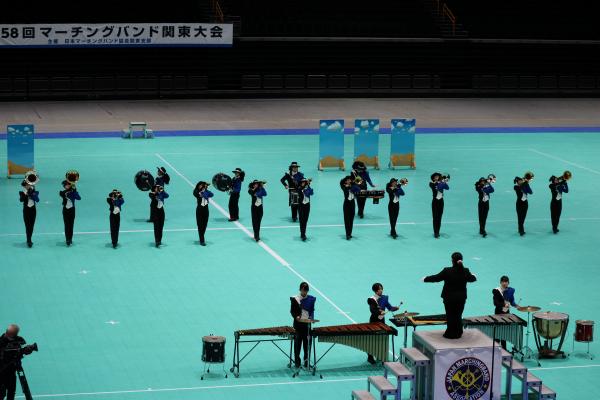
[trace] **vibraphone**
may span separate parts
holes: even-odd
[[[311,344],[313,351],[313,362],[311,366],[313,375],[316,374],[317,365],[322,359],[336,344],[340,344],[358,349],[372,355],[376,358],[383,361],[387,361],[390,350],[389,343],[389,338],[391,335],[392,343],[392,356],[394,347],[394,338],[398,333],[396,329],[380,322],[374,323],[363,323],[322,327],[316,328],[311,330]],[[333,344],[317,359],[316,341]]]
[[[527,327],[527,322],[516,315],[512,314],[494,314],[496,315],[491,315],[475,317],[468,317],[463,319],[463,326],[467,328],[476,328],[480,330],[485,334],[491,338],[495,337],[496,340],[504,340],[511,343],[516,351],[518,352],[522,349],[523,341],[523,327]]]
[[[415,331],[417,326],[434,325],[439,325],[446,324],[446,314],[433,315],[429,315],[406,317],[402,316],[402,314],[397,314],[399,318],[395,316],[389,320],[396,326],[404,329],[404,346],[406,349],[407,345],[408,335],[407,330],[408,326],[413,327],[413,331]]]
[[[239,371],[240,363],[260,344],[264,342],[270,342],[280,351],[284,354],[288,361],[287,367],[290,369],[293,361],[292,354],[293,342],[296,334],[295,329],[289,326],[281,326],[279,327],[259,328],[255,329],[239,330],[234,332],[235,339],[233,361],[233,365],[230,371],[237,377],[239,377]],[[244,354],[244,356],[240,358],[240,343],[254,343],[250,350]],[[280,341],[289,341],[289,353],[286,353],[276,342]],[[263,339],[256,339],[240,340],[240,337],[247,337],[250,336],[257,336],[259,337],[274,336],[279,338]]]

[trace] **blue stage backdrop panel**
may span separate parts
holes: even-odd
[[[355,119],[354,138],[354,160],[363,162],[368,166],[372,166],[379,170],[379,159],[378,155],[379,139],[379,119]]]
[[[415,153],[415,143],[416,119],[391,119],[391,137],[390,156],[389,167],[408,166],[412,168],[416,168]]]
[[[34,125],[7,125],[7,149],[8,171],[8,178],[16,176],[22,177],[26,172],[34,169]]]
[[[320,120],[319,139],[319,170],[330,167],[335,167],[341,169],[345,169],[344,160],[344,120],[338,119],[333,120]]]

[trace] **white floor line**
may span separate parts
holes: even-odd
[[[600,171],[589,168],[580,164],[575,163],[565,159],[543,152],[533,148],[529,148],[530,151],[548,158],[563,162],[567,164],[587,171],[595,174],[600,175]]]
[[[57,394],[38,394],[33,397],[37,398],[49,398],[64,397],[87,396],[112,395],[124,394],[151,393],[204,390],[225,389],[231,389],[288,385],[299,385],[322,384],[365,381],[366,377],[336,379],[317,379],[309,381],[293,381],[265,383],[222,385],[171,388],[126,390],[114,391],[90,392],[69,393]],[[591,364],[587,365],[564,366],[550,367],[529,368],[530,371],[567,369],[598,368],[600,364]],[[17,398],[24,398],[24,396],[17,396]]]
[[[256,243],[281,264],[300,279],[308,283],[314,292],[318,293],[321,297],[337,310],[341,314],[353,323],[357,323],[350,316],[339,307],[327,296],[300,274],[282,257],[266,244],[262,241]],[[185,176],[163,157],[157,153],[155,155],[175,172],[179,176],[193,188],[196,186]],[[213,200],[209,203],[220,212],[224,216],[229,219],[230,215],[217,202]],[[234,224],[249,237],[253,239],[253,233],[238,221],[234,221]]]
[[[562,217],[563,221],[600,221],[600,217]],[[73,235],[100,235],[109,234],[110,230],[100,230],[96,231],[75,231]],[[286,225],[262,226],[261,229],[267,229],[271,230],[282,229],[299,229],[299,225]],[[309,224],[307,228],[339,228],[344,227],[344,224]],[[359,224],[354,224],[354,228],[367,227],[376,227],[389,226],[389,223],[361,223]],[[198,228],[166,228],[163,232],[196,232]],[[236,231],[240,229],[237,227],[209,227],[206,231]],[[153,229],[135,229],[131,230],[120,230],[120,233],[148,233],[153,232]],[[473,220],[465,220],[461,221],[444,221],[443,224],[475,224],[479,221]],[[430,225],[431,221],[423,222],[398,222],[397,225]],[[64,235],[64,232],[42,232],[33,234],[43,236]],[[504,220],[488,220],[487,223],[514,223],[515,219],[506,219]],[[24,233],[0,233],[0,237],[5,237],[22,236]],[[539,219],[531,218],[526,222],[548,222],[548,219]],[[245,227],[248,231],[252,228],[249,225]]]

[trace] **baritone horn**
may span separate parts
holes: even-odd
[[[34,186],[39,183],[39,177],[36,171],[34,170],[26,172],[24,179],[25,182],[29,185]]]
[[[74,170],[68,170],[65,175],[65,179],[70,183],[72,187],[76,187],[75,186],[78,181],[80,176],[78,171]]]

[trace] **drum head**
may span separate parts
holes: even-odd
[[[134,178],[134,182],[137,188],[142,191],[147,191],[151,190],[154,186],[155,181],[153,177],[149,171],[145,170],[141,170],[136,174]]]
[[[567,320],[569,319],[569,315],[564,313],[547,311],[545,312],[538,312],[533,314],[533,318],[535,319],[550,320],[557,320],[555,321]]]
[[[217,174],[213,176],[212,181],[213,186],[218,190],[223,192],[228,190],[231,188],[232,184],[232,178],[227,175],[223,173],[217,173]]]
[[[577,325],[591,326],[594,325],[594,321],[590,320],[577,320],[576,322],[576,326]]]

